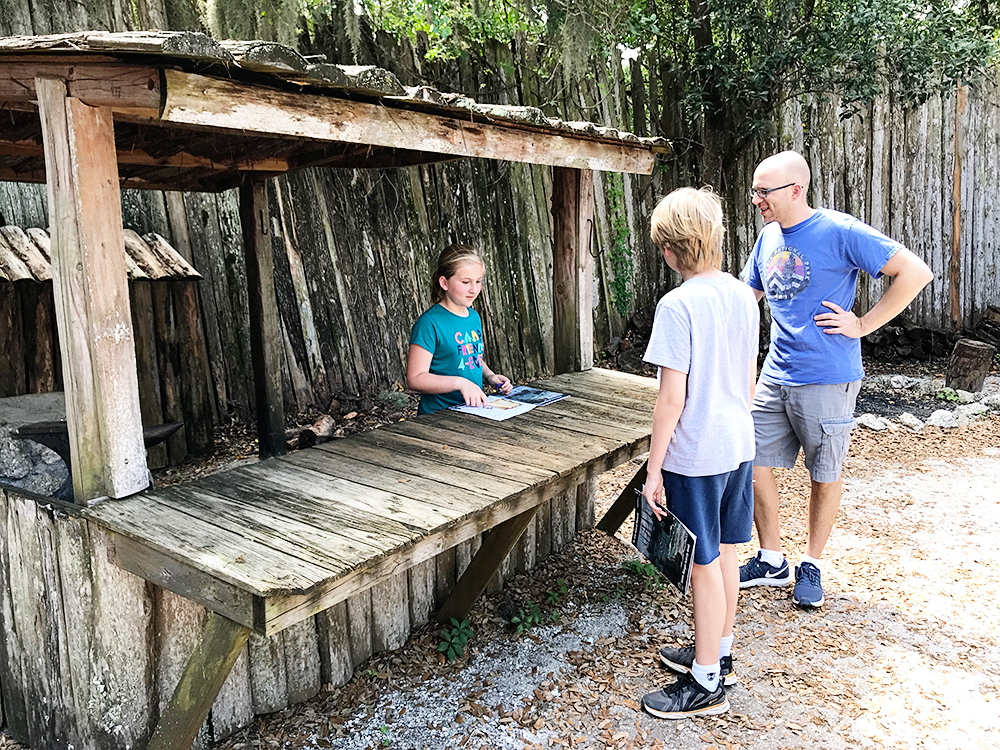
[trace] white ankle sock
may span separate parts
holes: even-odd
[[[724,657],[731,656],[734,639],[734,635],[722,637],[720,643],[720,654],[719,652],[720,659]]]
[[[807,555],[802,555],[800,562],[801,563],[807,562],[812,564],[818,568],[822,567],[819,559],[813,558]]]
[[[718,662],[711,665],[700,665],[695,660],[692,664],[692,675],[697,682],[703,687],[710,692],[714,692],[718,687],[720,678],[720,666]]]
[[[760,559],[764,562],[774,567],[780,567],[784,559],[784,557],[781,551],[770,550],[761,548],[759,552]]]

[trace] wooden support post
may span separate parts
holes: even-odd
[[[465,617],[478,597],[485,589],[493,575],[524,532],[537,510],[537,505],[501,523],[485,534],[480,548],[453,589],[447,600],[436,616],[439,623],[448,623],[452,617],[460,620]]]
[[[216,613],[212,613],[205,626],[201,640],[195,648],[181,677],[170,703],[163,711],[147,750],[187,750],[194,740],[251,632],[249,627],[236,623]]]
[[[610,535],[614,535],[635,508],[636,490],[640,489],[644,483],[647,473],[648,462],[645,462],[603,517],[596,528]]]
[[[280,364],[281,342],[274,279],[266,183],[246,176],[240,187],[240,212],[246,263],[249,298],[251,354],[254,383],[259,452],[262,457],[277,456],[286,452]]]
[[[141,421],[135,353],[125,258],[121,203],[111,109],[90,107],[68,96],[63,80],[39,78],[35,81],[42,124],[46,169],[55,307],[60,342],[75,501],[83,503],[100,496],[125,497],[148,487],[149,480]]]
[[[593,171],[558,167],[553,169],[553,192],[552,203],[554,246],[553,251],[553,297],[555,368],[557,373],[586,370],[593,367],[593,258],[591,252],[594,203]]]

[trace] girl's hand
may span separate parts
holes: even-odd
[[[486,379],[496,388],[506,395],[510,393],[513,387],[509,379],[503,375],[495,373]]]
[[[657,520],[662,519],[665,514],[660,504],[662,496],[663,482],[662,476],[659,471],[654,472],[648,472],[646,480],[643,489],[643,495],[650,507]]]
[[[467,406],[485,406],[487,403],[487,398],[483,390],[467,379],[459,377],[458,380],[461,381],[458,388]]]

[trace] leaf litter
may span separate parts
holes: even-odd
[[[469,617],[476,632],[467,655],[449,664],[436,657],[437,627],[425,625],[399,651],[373,656],[344,687],[330,688],[309,703],[263,718],[218,746],[227,750],[270,748],[455,748],[537,750],[544,748],[715,748],[735,750],[758,748],[1000,748],[1000,633],[994,608],[1000,597],[1000,498],[994,485],[1000,476],[1000,419],[992,417],[958,430],[880,433],[856,429],[845,470],[843,508],[825,554],[824,583],[828,601],[819,612],[803,611],[791,605],[789,588],[756,588],[742,591],[735,649],[738,686],[728,690],[732,708],[726,715],[676,722],[660,721],[641,712],[638,699],[674,678],[657,663],[656,650],[664,644],[685,645],[693,632],[689,602],[669,588],[650,589],[641,578],[622,569],[622,562],[634,558],[628,521],[614,539],[591,529],[528,573],[514,577],[500,594],[480,598]],[[808,476],[801,464],[780,474],[784,542],[793,562],[804,544]],[[598,517],[608,508],[644,461],[640,457],[602,476],[598,489]],[[539,603],[543,618],[558,610],[562,621],[515,634],[503,613],[529,602]],[[542,605],[547,593],[565,584],[566,598],[554,605]],[[741,559],[754,553],[756,541],[740,547]]]

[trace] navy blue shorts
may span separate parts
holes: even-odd
[[[662,470],[666,505],[697,537],[694,563],[706,566],[718,557],[720,544],[736,544],[750,541],[752,532],[753,504],[752,461],[746,461],[733,471],[711,476],[689,477]]]

